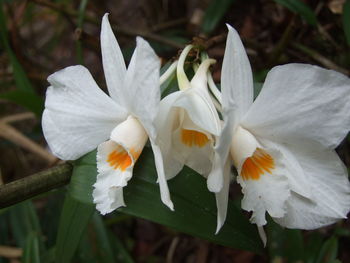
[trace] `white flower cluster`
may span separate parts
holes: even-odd
[[[215,86],[209,68],[216,61],[203,56],[200,65],[194,64],[195,76],[189,81],[184,70],[184,63],[192,46],[187,46],[173,65],[160,78],[159,74],[160,64],[159,59],[146,41],[138,37],[135,51],[127,70],[119,45],[111,29],[107,13],[102,19],[101,42],[103,65],[109,96],[99,88],[87,69],[82,66],[72,66],[52,74],[48,79],[51,85],[47,90],[45,109],[42,120],[43,131],[47,141],[54,154],[64,160],[75,160],[97,147],[97,179],[94,185],[93,198],[98,210],[104,215],[124,205],[123,188],[131,178],[134,165],[149,138],[153,150],[162,200],[170,209],[174,210],[166,181],[176,176],[185,164],[207,178],[208,189],[216,195],[218,218],[217,232],[223,226],[226,216],[230,180],[234,179],[231,173],[232,164],[238,171],[237,182],[241,185],[243,194],[242,209],[252,212],[251,221],[257,225],[264,239],[262,226],[266,224],[266,212],[279,224],[289,228],[312,229],[331,224],[342,218],[346,218],[350,207],[350,186],[346,169],[334,150],[347,134],[350,128],[350,79],[337,72],[306,64],[289,64],[275,67],[268,74],[260,95],[253,102],[253,79],[249,60],[239,36],[235,30],[228,25],[228,34],[221,74],[221,93]],[[176,69],[179,91],[172,93],[160,101],[160,84],[173,74]]]

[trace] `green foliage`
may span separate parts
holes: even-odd
[[[40,263],[39,243],[39,238],[37,234],[38,233],[32,232],[27,235],[27,237],[26,244],[24,250],[24,252],[22,260],[23,263]]]
[[[317,23],[317,19],[315,13],[310,8],[310,7],[300,0],[273,0],[276,2],[281,5],[282,5],[287,8],[291,11],[299,15],[308,23],[315,26]]]
[[[261,242],[254,225],[250,224],[247,219],[243,216],[241,210],[235,206],[231,201],[229,204],[228,213],[228,217],[224,226],[218,235],[215,235],[216,219],[216,206],[213,194],[207,190],[205,179],[186,167],[182,172],[169,182],[169,186],[174,204],[176,212],[172,212],[161,202],[154,164],[153,155],[150,149],[145,148],[134,169],[133,175],[132,179],[124,190],[124,196],[127,207],[119,209],[120,212],[147,219],[170,227],[183,232],[209,240],[216,243],[232,247],[258,252],[262,251]],[[70,186],[70,192],[73,197],[80,201],[87,202],[86,196],[92,196],[92,184],[96,179],[96,161],[95,159],[96,153],[92,152],[81,159],[76,165],[75,171],[82,171],[83,168],[85,172],[74,172]]]
[[[226,13],[230,6],[234,1],[235,0],[212,0],[209,5],[205,13],[201,28],[202,32],[207,35],[209,35],[216,27],[220,21]]]
[[[343,10],[343,18],[342,16],[343,22],[343,26],[345,35],[346,37],[347,43],[350,47],[350,0],[348,0],[344,3]]]
[[[10,101],[22,106],[36,114],[40,118],[44,108],[44,102],[42,98],[34,93],[30,91],[23,90],[17,89],[18,90],[13,90],[6,92],[0,94],[0,98]]]
[[[332,237],[326,241],[324,243],[322,246],[316,261],[314,262],[317,263],[324,263],[335,262],[337,257],[338,247],[338,240],[335,236]]]
[[[85,232],[87,226],[95,210],[94,205],[90,204],[85,204],[78,201],[73,198],[68,194],[66,196],[61,214],[57,237],[56,246],[56,254],[55,259],[57,263],[64,262],[69,263],[74,255],[82,236]]]

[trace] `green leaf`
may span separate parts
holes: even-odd
[[[334,236],[324,242],[318,256],[316,263],[328,263],[333,261],[336,260],[338,252],[338,239]]]
[[[100,215],[96,213],[95,213],[92,221],[93,225],[96,235],[96,245],[97,251],[99,255],[99,262],[107,263],[111,263],[116,262],[110,241],[108,237],[107,231],[103,222]]]
[[[26,246],[27,238],[32,232],[36,233],[40,236],[42,232],[41,229],[38,217],[31,201],[25,201],[16,205],[15,205],[10,208],[9,213],[11,224],[12,232],[17,244],[23,248]],[[40,247],[43,247],[42,242],[40,242]]]
[[[208,35],[212,32],[228,10],[230,6],[234,1],[235,0],[212,0],[206,10],[201,28],[201,29],[203,33]]]
[[[94,206],[90,204],[84,204],[74,199],[68,194],[67,194],[64,201],[63,208],[61,213],[56,244],[56,262],[59,263],[63,262],[67,263],[71,262],[71,260],[79,244],[80,240],[82,236],[85,232],[87,226],[95,210]]]
[[[146,147],[143,152],[134,169],[133,178],[129,181],[128,186],[124,188],[124,196],[127,207],[119,209],[117,212],[122,212],[131,215],[143,218],[168,226],[177,230],[183,232],[226,246],[258,252],[262,252],[262,245],[255,226],[249,223],[248,219],[242,214],[241,209],[237,208],[230,200],[228,210],[228,216],[225,225],[219,234],[215,235],[216,221],[216,207],[214,195],[207,190],[205,179],[186,167],[178,176],[168,182],[171,195],[175,208],[175,212],[170,211],[160,200],[159,186],[156,182],[156,173],[154,164],[153,155],[150,149]],[[76,169],[83,169],[79,166],[83,166],[84,172],[75,172],[70,183],[70,192],[73,197],[83,201],[91,200],[92,186],[96,179],[96,170],[95,151],[80,159],[76,164]]]
[[[76,161],[75,161],[72,175],[70,183],[68,192],[71,197],[76,200],[82,203],[91,205],[93,202],[92,196],[93,186],[96,180],[97,170],[96,165],[90,165],[96,163],[96,150],[87,154],[82,158]]]
[[[343,15],[342,17],[343,21],[343,25],[344,31],[348,45],[350,46],[350,0],[348,0],[344,3],[343,10]]]
[[[21,90],[13,90],[11,91],[5,92],[0,94],[0,98],[10,101],[22,106],[36,114],[40,118],[44,108],[44,102],[42,98],[34,93],[29,91]]]
[[[39,238],[36,232],[31,232],[27,237],[22,260],[23,263],[40,263],[39,243]]]
[[[24,70],[19,62],[16,57],[15,54],[10,46],[10,44],[7,36],[7,32],[6,19],[3,9],[3,4],[1,0],[0,2],[0,39],[5,51],[6,51],[9,57],[13,70],[14,77],[17,89],[21,89],[20,90],[34,93],[34,90]]]
[[[311,8],[303,2],[299,0],[273,0],[277,3],[287,8],[291,11],[299,15],[308,23],[315,26],[317,23],[317,19],[315,14]]]

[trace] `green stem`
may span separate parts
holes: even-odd
[[[49,169],[26,177],[4,185],[0,185],[0,208],[4,208],[10,206],[46,192],[53,189],[58,188],[65,185],[69,183],[71,177],[73,166],[68,163],[64,163]]]

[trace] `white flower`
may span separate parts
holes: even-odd
[[[161,199],[169,208],[173,208],[164,174],[161,152],[155,141],[156,135],[154,120],[157,114],[160,99],[159,82],[159,71],[160,63],[158,58],[148,43],[141,38],[137,38],[137,45],[127,71],[121,51],[108,21],[108,14],[103,16],[101,32],[101,46],[104,72],[110,97],[105,94],[97,85],[88,70],[82,66],[74,66],[66,68],[51,75],[48,79],[51,85],[47,90],[45,108],[42,120],[42,124],[45,137],[51,149],[55,155],[64,160],[74,160],[98,147],[97,154],[97,163],[98,173],[97,180],[94,185],[93,198],[97,208],[102,214],[108,213],[121,206],[125,206],[123,195],[123,188],[131,178],[134,165],[142,151],[149,137],[153,149],[161,192]]]
[[[243,197],[242,208],[252,212],[251,221],[260,227],[266,224],[266,212],[279,224],[287,228],[313,229],[334,223],[339,219],[346,217],[350,207],[350,187],[346,169],[334,149],[348,133],[350,126],[350,80],[342,74],[315,66],[303,64],[289,64],[273,68],[269,73],[259,96],[253,103],[253,82],[250,64],[241,41],[237,33],[232,27],[228,26],[229,31],[223,64],[221,82],[224,125],[220,138],[215,148],[215,162],[208,180],[208,186],[211,191],[218,192],[227,197],[228,191],[222,170],[226,161],[231,159],[238,172],[237,182],[242,186]],[[219,217],[218,230],[222,225],[225,219],[227,202],[223,200],[218,208]]]
[[[160,104],[157,120],[158,136],[157,140],[163,153],[165,174],[167,179],[171,179],[186,165],[206,177],[209,173],[211,168],[214,152],[213,147],[215,136],[219,135],[221,127],[219,118],[213,103],[208,92],[207,83],[207,73],[209,66],[216,61],[208,58],[202,62],[191,81],[188,80],[183,68],[186,57],[192,46],[188,45],[184,50],[180,56],[177,66],[177,74],[180,91],[174,92],[163,99]]]

